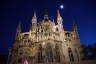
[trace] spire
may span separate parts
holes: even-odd
[[[21,22],[19,20],[19,23],[17,27],[17,33],[20,33],[21,31]]]
[[[36,12],[34,10],[34,16],[32,17],[36,18]]]
[[[34,14],[32,18],[32,26],[31,26],[29,31],[32,30],[32,31],[36,31],[37,21],[36,12],[34,12]]]
[[[57,10],[57,22],[58,24],[62,24],[63,19],[62,18],[60,14],[59,10]]]
[[[60,17],[61,17],[60,14],[59,10],[57,10],[57,16]]]
[[[34,10],[34,14],[32,18],[32,26],[34,23],[37,24],[37,20],[36,13]]]
[[[19,23],[17,27],[16,34],[16,40],[19,40],[20,39],[19,35],[20,37],[21,29],[21,22],[19,20]]]
[[[77,31],[77,27],[76,20],[74,17],[73,22],[73,31],[77,32],[75,31]]]
[[[48,12],[45,8],[44,16],[44,20],[47,21],[48,21]]]
[[[79,38],[77,25],[76,23],[76,19],[73,19],[73,32],[75,33],[76,37],[78,37]]]

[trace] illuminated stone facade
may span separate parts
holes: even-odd
[[[73,25],[73,31],[68,31],[64,30],[63,25],[63,20],[58,10],[57,13],[57,24],[58,22],[57,26],[54,21],[55,20],[52,21],[48,19],[48,14],[46,11],[44,15],[44,20],[42,20],[42,22],[37,23],[38,19],[37,21],[36,13],[34,13],[34,16],[32,18],[32,26],[30,28],[29,32],[22,32],[24,33],[21,32],[20,23],[18,26],[16,36],[15,42],[12,49],[11,49],[9,57],[9,64],[79,64],[79,63],[81,60],[82,55],[81,52],[82,48],[81,50],[80,40],[78,35],[77,28],[76,24]]]

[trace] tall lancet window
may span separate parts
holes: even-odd
[[[43,49],[41,44],[40,43],[38,50],[38,63],[42,63],[43,61],[42,50]]]
[[[72,61],[73,63],[74,59],[73,54],[71,48],[68,48],[68,50],[70,61]]]
[[[46,49],[46,54],[48,63],[49,62],[53,62],[53,57],[52,48],[51,44],[47,44]]]
[[[60,62],[60,51],[59,46],[60,45],[56,44],[55,49],[55,60],[56,62]]]

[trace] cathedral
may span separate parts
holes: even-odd
[[[77,25],[74,22],[73,26],[73,30],[71,31],[64,30],[63,25],[63,19],[61,15],[60,14],[59,9],[57,12],[57,23],[56,25],[54,20],[50,20],[48,17],[48,12],[45,11],[44,15],[44,19],[41,21],[37,20],[36,13],[35,11],[34,14],[32,18],[32,25],[30,26],[30,30],[27,32],[22,32],[21,29],[20,22],[18,25],[14,44],[13,45],[13,46],[10,51],[8,60],[8,64],[79,64],[81,60],[82,56],[82,52],[81,54],[82,48],[81,49],[80,39],[78,33]]]

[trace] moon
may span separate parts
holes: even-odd
[[[63,3],[61,6],[60,4],[60,9],[63,9],[64,7]]]

